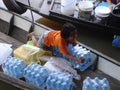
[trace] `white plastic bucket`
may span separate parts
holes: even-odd
[[[61,0],[61,13],[65,15],[72,15],[74,12],[76,4],[76,0]]]
[[[95,8],[95,18],[100,21],[105,19],[105,18],[109,16],[110,11],[111,12],[109,8],[104,6],[99,6]]]
[[[93,7],[93,3],[90,1],[80,1],[79,4],[79,8],[80,10],[85,12],[90,11],[92,11]]]

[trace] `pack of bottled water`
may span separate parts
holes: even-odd
[[[100,79],[97,77],[96,77],[93,79],[89,78],[91,77],[86,77],[86,78],[83,82],[83,86],[82,90],[110,90],[109,82],[108,82],[107,78]]]
[[[38,64],[31,62],[33,63],[31,63],[25,68],[24,69],[24,77],[26,81],[27,82],[34,85],[39,87],[44,88],[46,87],[46,81],[48,77],[49,73],[47,69],[44,67]]]
[[[48,77],[46,82],[47,86],[47,90],[72,90],[73,88],[73,79],[71,75],[66,73],[57,72],[53,72],[51,73],[50,73],[49,77]]]
[[[83,48],[83,47],[78,45],[74,46],[71,44],[70,43],[67,47],[69,52],[71,52],[69,53],[75,57],[80,57],[84,58],[84,63],[81,63],[77,61],[73,60],[69,60],[75,69],[76,68],[81,70],[79,71],[83,71],[89,67],[92,63],[90,53],[90,51],[85,48]]]
[[[23,71],[26,66],[25,62],[23,60],[15,58],[16,57],[9,56],[2,64],[2,68],[5,74],[9,75],[16,78],[20,78],[23,77]]]

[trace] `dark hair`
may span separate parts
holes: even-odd
[[[72,31],[76,30],[76,28],[73,24],[69,23],[65,23],[63,26],[62,30],[61,31],[61,37],[66,39],[69,38],[70,35]]]

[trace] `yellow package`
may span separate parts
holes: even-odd
[[[40,64],[39,60],[39,56],[40,48],[35,47],[30,45],[25,45],[27,44],[23,45],[14,50],[14,51],[13,53],[14,57],[22,59],[26,62],[27,66],[30,62],[34,62],[38,63],[39,62]]]
[[[15,49],[13,53],[14,57],[22,59],[26,62],[27,65],[31,63],[31,62],[35,62],[36,63],[41,64],[40,60],[39,59],[40,56],[45,55],[51,55],[51,52],[50,51],[46,51],[37,47],[25,44],[23,45],[22,45],[16,49]]]

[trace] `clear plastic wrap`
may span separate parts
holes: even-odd
[[[47,56],[43,56],[39,58],[42,60],[49,61],[44,65],[47,69],[48,67],[48,69],[50,72],[54,71],[61,72],[65,72],[71,74],[73,77],[74,78],[78,80],[80,80],[80,75],[78,75],[76,70],[72,68],[72,66],[68,61],[64,59],[59,57]]]

